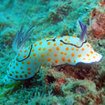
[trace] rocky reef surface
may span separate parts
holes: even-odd
[[[23,24],[26,29],[31,25],[36,26],[29,40],[31,43],[39,39],[46,37],[62,36],[67,35],[71,36],[75,33],[78,37],[80,30],[78,29],[77,20],[79,19],[85,23],[88,27],[88,31],[87,33],[88,37],[88,41],[91,43],[95,50],[103,55],[102,61],[94,64],[79,64],[75,66],[65,65],[60,66],[55,68],[51,68],[42,66],[40,72],[33,77],[33,78],[26,81],[22,81],[22,83],[14,88],[12,87],[0,87],[0,93],[3,93],[3,95],[0,95],[0,105],[105,105],[105,48],[105,5],[103,0],[0,0],[0,79],[2,79],[6,73],[7,67],[10,61],[15,57],[15,53],[12,48],[12,43],[17,32]]]

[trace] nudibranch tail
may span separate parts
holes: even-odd
[[[80,35],[80,40],[83,41],[85,40],[85,36],[87,31],[87,26],[85,25],[80,21],[79,20],[79,24],[80,26],[82,31]]]

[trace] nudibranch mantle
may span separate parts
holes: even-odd
[[[62,37],[57,37],[49,39],[44,39],[40,40],[26,48],[24,48],[18,52],[18,53],[15,58],[11,61],[8,67],[7,75],[6,76],[4,82],[5,80],[5,84],[7,80],[7,83],[9,79],[14,80],[24,80],[30,78],[34,76],[38,69],[41,65],[51,65],[55,66],[65,64],[76,65],[76,64],[81,62],[84,63],[91,63],[100,61],[102,57],[103,56],[94,51],[92,47],[86,40],[82,42],[80,39],[80,38],[73,36],[64,36]]]

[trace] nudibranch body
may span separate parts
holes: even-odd
[[[94,51],[90,44],[85,40],[80,41],[82,40],[80,38],[73,36],[65,36],[61,37],[57,37],[49,39],[43,39],[38,41],[26,48],[23,47],[18,53],[15,58],[11,61],[8,67],[8,69],[7,74],[3,80],[4,82],[4,84],[11,84],[13,80],[14,81],[19,80],[24,80],[33,77],[37,71],[40,67],[42,65],[55,66],[64,64],[77,65],[75,64],[82,62],[82,63],[86,63],[99,62],[102,57],[103,56]]]
[[[12,60],[8,67],[8,69],[7,76],[12,79],[17,80],[22,80],[30,78],[34,76],[34,75],[37,71],[38,67],[40,67],[42,65],[53,65],[55,66],[65,64],[75,65],[80,62],[87,63],[98,62],[102,57],[101,55],[94,51],[90,44],[87,41],[81,42],[79,38],[75,37],[66,36],[62,37],[51,39],[45,39],[38,41],[32,45],[27,48],[25,48],[22,50],[20,50],[16,57]]]

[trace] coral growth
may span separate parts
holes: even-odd
[[[58,23],[58,22],[63,20],[69,13],[71,8],[70,5],[71,2],[67,2],[67,4],[64,4],[57,8],[54,12],[52,11],[49,16],[49,18],[52,24],[53,23]]]
[[[91,25],[92,30],[91,28],[93,35],[97,38],[105,38],[105,13],[98,10],[99,9],[94,9],[91,13],[92,18],[91,16],[92,20],[92,27]]]
[[[76,66],[64,65],[56,67],[56,68],[49,70],[49,71],[47,75],[47,84],[53,84],[53,90],[54,94],[65,95],[74,94],[76,94],[71,96],[76,99],[75,102],[76,103],[80,103],[77,105],[89,105],[87,104],[92,103],[92,105],[98,105],[102,103],[103,102],[102,100],[104,96],[104,92],[100,91],[103,87],[105,82],[103,78],[105,77],[104,75],[98,74],[100,73],[96,70],[100,69],[98,67],[98,65],[91,65],[79,64]],[[91,103],[91,99],[93,100]],[[84,97],[81,96],[84,95]],[[61,75],[63,76],[60,76]]]

